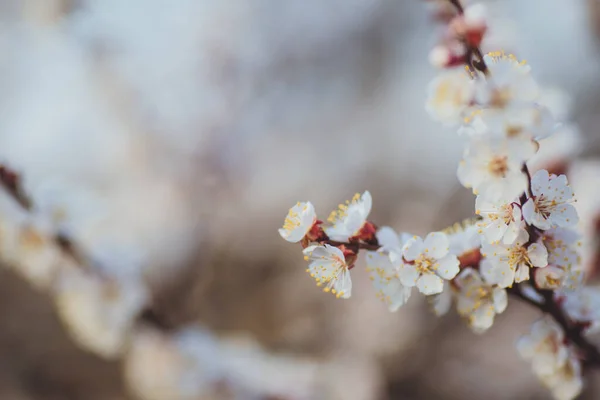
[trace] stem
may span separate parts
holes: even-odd
[[[475,69],[487,75],[488,70],[487,66],[484,61],[483,54],[479,47],[471,45],[468,41],[463,39],[463,42],[467,48],[466,53],[466,63]],[[464,14],[464,8],[459,0],[448,0],[450,4],[455,7],[459,15]]]

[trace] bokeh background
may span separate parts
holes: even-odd
[[[162,348],[164,339],[191,325],[210,336],[200,352],[209,366],[193,380],[206,382],[206,394],[185,396],[155,388],[137,376],[165,377],[179,366],[168,351],[151,350],[136,369],[124,354],[101,354],[82,345],[56,294],[55,273],[42,269],[21,270],[13,264],[42,263],[53,254],[40,253],[32,262],[27,251],[2,236],[5,267],[0,272],[0,400],[99,400],[260,399],[264,400],[545,399],[550,397],[513,349],[516,338],[527,331],[537,312],[513,301],[486,335],[476,336],[456,316],[434,317],[425,300],[414,295],[409,304],[393,315],[375,297],[366,273],[359,267],[353,271],[354,295],[345,301],[323,294],[306,274],[299,248],[282,241],[277,232],[289,207],[299,200],[311,200],[323,217],[340,202],[368,189],[374,196],[373,222],[420,235],[472,216],[474,197],[457,184],[455,173],[464,143],[452,131],[429,119],[424,107],[428,82],[438,73],[428,62],[428,53],[444,30],[435,18],[437,4],[422,0],[0,0],[0,160],[19,174],[35,208],[24,213],[3,193],[0,216],[9,227],[35,226],[35,240],[61,232],[79,245],[96,273],[120,279],[139,279],[148,290],[147,311],[139,318],[164,333],[164,338],[139,335],[127,340]],[[543,162],[566,162],[587,198],[581,202],[594,210],[598,178],[600,82],[600,2],[593,0],[484,0],[490,11],[491,28],[486,50],[506,49],[529,61],[535,77],[548,89],[548,101],[569,124],[570,133],[548,148]],[[86,304],[87,287],[75,279],[73,304]],[[595,399],[595,379],[592,375],[584,398]],[[230,360],[214,380],[211,366]],[[101,325],[96,336],[107,335]]]

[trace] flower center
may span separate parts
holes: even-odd
[[[550,215],[557,204],[556,200],[549,201],[547,198],[546,200],[542,194],[536,198],[534,202],[535,206],[537,212],[542,215],[543,218],[547,219]]]
[[[523,131],[522,127],[516,126],[507,126],[506,131],[507,136],[510,138],[514,138],[520,136]]]
[[[509,87],[504,87],[502,88],[497,88],[492,91],[490,102],[490,105],[495,108],[505,108],[509,103],[513,97],[512,92]]]
[[[516,265],[517,266],[521,264],[525,264],[531,267],[532,265],[527,252],[526,248],[522,246],[516,246],[510,251],[509,255],[509,259],[508,261],[511,269],[516,269]]]
[[[434,260],[424,255],[420,255],[414,262],[414,264],[417,270],[420,274],[433,273],[437,268],[437,266]]]
[[[296,212],[291,211],[288,215],[284,221],[283,229],[289,232],[299,227],[300,227],[301,222],[299,216]]]
[[[494,156],[490,161],[488,165],[488,170],[493,176],[500,177],[504,177],[508,171],[507,156]]]

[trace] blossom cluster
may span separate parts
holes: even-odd
[[[458,13],[449,21],[447,33],[442,43],[433,49],[429,60],[443,72],[430,84],[426,109],[433,118],[445,125],[455,127],[465,147],[457,172],[458,181],[475,194],[474,219],[422,237],[376,225],[368,219],[372,204],[371,194],[367,191],[340,205],[325,223],[318,219],[312,202],[301,202],[291,209],[279,234],[288,241],[302,244],[308,272],[324,290],[346,300],[352,293],[351,272],[361,250],[366,250],[366,266],[377,296],[394,312],[407,302],[415,290],[430,299],[436,314],[443,315],[455,304],[457,313],[463,317],[475,333],[483,333],[492,327],[495,317],[507,308],[509,294],[514,294],[546,311],[559,314],[556,322],[548,316],[533,325],[531,334],[521,339],[517,347],[523,358],[532,361],[534,371],[557,399],[574,399],[583,389],[582,362],[587,356],[578,338],[599,328],[600,315],[592,306],[598,296],[596,289],[584,286],[580,252],[581,238],[577,230],[579,220],[574,193],[565,175],[554,174],[545,169],[533,171],[529,164],[544,143],[561,125],[543,101],[541,88],[533,77],[530,66],[513,55],[500,50],[483,54],[479,47],[487,29],[484,6],[477,4],[464,8],[457,6]]]

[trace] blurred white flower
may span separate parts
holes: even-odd
[[[443,232],[448,235],[450,253],[455,255],[460,258],[480,249],[481,244],[481,240],[478,227],[471,221],[461,224],[457,224]]]
[[[130,346],[124,359],[124,373],[127,384],[134,394],[142,400],[192,400],[215,394],[218,381],[222,378],[222,370],[219,343],[209,334],[200,332],[192,337],[187,332],[183,338],[180,333],[176,333],[173,337],[147,328],[141,328],[136,330]]]
[[[561,169],[582,151],[583,147],[583,139],[580,131],[576,125],[572,124],[561,124],[550,137],[544,139],[539,141],[539,150],[527,163],[531,171],[536,172],[537,170],[544,169],[551,171],[557,168]]]
[[[455,254],[449,254],[449,241],[446,234],[439,232],[435,232],[427,235],[425,239],[415,236],[408,241],[405,246],[403,252],[404,262],[400,269],[400,278],[403,284],[410,287],[417,286],[420,292],[426,295],[430,295],[439,293],[443,291],[443,280],[453,279],[459,273],[459,261]]]
[[[119,280],[96,276],[88,272],[81,271],[80,266],[63,262],[53,294],[59,314],[73,340],[85,349],[106,358],[115,358],[121,355],[129,339],[130,332],[138,314],[146,304],[148,300],[147,290],[140,280],[131,278]]]
[[[532,177],[531,184],[532,196],[523,206],[523,216],[527,222],[541,229],[549,229],[556,226],[563,227],[575,226],[579,220],[577,212],[574,206],[570,203],[574,202],[574,194],[572,189],[567,183],[567,179],[565,175],[558,176],[549,174],[547,170],[540,170]]]
[[[554,373],[550,375],[540,377],[545,386],[550,389],[554,399],[557,400],[574,400],[581,394],[583,387],[583,383],[581,362],[576,355],[570,355],[570,356],[562,367]]]
[[[464,269],[455,279],[455,284],[460,289],[456,291],[457,303],[457,310],[459,314],[467,319],[471,328],[477,333],[482,333],[489,329],[493,324],[495,315],[502,313],[506,309],[508,300],[506,290],[494,285],[487,280],[486,275],[490,272],[490,268],[488,264],[482,263],[480,268],[481,273],[471,268]]]
[[[389,226],[379,228],[376,235],[380,248],[376,253],[371,251],[366,254],[367,271],[370,272],[370,278],[376,290],[376,294],[379,299],[388,305],[389,311],[394,312],[408,301],[412,291],[412,287],[405,287],[400,280],[399,274],[399,270],[402,265],[402,251],[404,244],[413,236],[407,233],[398,234]]]
[[[521,282],[530,279],[530,268],[537,268],[546,267],[548,263],[548,253],[544,245],[540,243],[536,243],[528,244],[529,236],[527,232],[522,229],[519,234],[514,243],[510,245],[483,243],[482,248],[483,255],[492,267],[489,273],[490,281],[495,283],[504,288],[512,286],[513,282]]]
[[[481,105],[496,108],[512,108],[523,102],[531,103],[537,100],[540,94],[538,86],[532,77],[530,73],[531,68],[524,62],[519,62],[515,56],[511,54],[506,54],[501,51],[491,52],[484,56],[484,61],[488,68],[488,75],[479,74],[479,79],[476,80],[476,100]]]
[[[431,307],[433,311],[436,316],[442,316],[448,313],[451,309],[454,296],[454,290],[452,286],[448,282],[444,280],[443,289],[441,293],[429,296],[428,297]]]
[[[558,400],[573,400],[579,395],[583,387],[582,374],[580,361],[572,348],[568,347],[565,343],[563,330],[551,317],[547,316],[533,324],[530,334],[520,338],[517,344],[517,349],[522,358],[532,363],[533,371],[547,388],[551,390],[554,398]]]
[[[516,239],[520,231],[524,229],[525,225],[521,217],[521,210],[515,197],[514,201],[499,201],[495,202],[487,201],[484,196],[480,195],[476,199],[476,214],[481,216],[483,219],[477,223],[481,233],[489,243],[501,242],[505,244],[512,244]]]
[[[559,126],[554,117],[548,108],[533,103],[531,104],[520,104],[518,108],[504,109],[488,108],[480,109],[476,109],[468,119],[468,124],[461,129],[461,133],[465,133],[470,136],[488,136],[496,138],[503,138],[509,140],[521,139],[525,141],[538,140],[551,136]],[[523,151],[530,151],[529,148],[536,147],[532,142],[523,148]],[[518,146],[515,150],[519,150]]]
[[[343,253],[339,248],[327,244],[323,246],[319,245],[315,245],[308,247],[303,251],[306,260],[310,262],[307,272],[309,272],[311,277],[315,279],[318,286],[325,284],[324,291],[333,293],[338,298],[348,299],[351,295],[352,285],[350,272]]]
[[[450,70],[442,73],[438,76],[429,84],[428,93],[428,98],[426,104],[426,109],[432,118],[447,125],[453,125],[461,123],[465,112],[472,98],[474,88],[471,76],[462,67]]]
[[[528,154],[522,151],[524,147],[529,146],[528,141],[495,141],[482,138],[472,138],[464,154],[464,159],[460,162],[457,173],[458,178],[462,185],[468,188],[472,188],[475,193],[483,195],[491,201],[517,197],[527,189],[527,179],[521,170],[526,154],[534,155],[534,148]],[[520,151],[513,151],[515,146],[519,147]]]
[[[596,286],[583,286],[575,290],[561,294],[559,298],[562,306],[571,320],[587,325],[585,331],[587,333],[592,334],[600,332],[600,287]]]
[[[357,193],[352,200],[338,206],[338,210],[332,212],[328,219],[332,226],[325,228],[325,232],[331,240],[340,241],[346,241],[350,238],[359,234],[367,219],[372,207],[372,198],[369,191],[366,191],[361,195]]]
[[[394,312],[407,302],[411,295],[412,287],[408,287],[403,285],[400,279],[399,271],[401,266],[393,264],[390,259],[390,255],[381,251],[376,252],[368,252],[366,256],[367,270],[370,274],[370,278],[376,291],[376,296],[383,302],[388,305],[389,311]]]
[[[279,233],[287,242],[296,243],[302,240],[306,235],[310,231],[317,219],[314,207],[311,202],[298,202],[295,206],[290,209],[286,218],[285,219],[283,227],[279,229]]]
[[[517,343],[517,349],[522,358],[531,362],[534,372],[539,376],[543,376],[553,374],[564,365],[568,357],[568,350],[564,343],[564,333],[562,329],[551,317],[547,316],[533,323],[530,333],[520,338]]]
[[[581,284],[584,276],[581,264],[581,258],[579,253],[581,245],[580,235],[572,230],[558,227],[543,231],[540,239],[548,251],[548,267],[542,269],[536,270],[535,279],[537,286],[544,289],[576,290]]]

